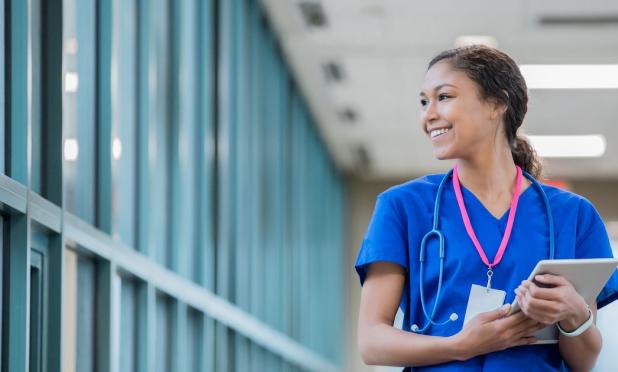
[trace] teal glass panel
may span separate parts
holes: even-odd
[[[0,267],[2,267],[4,273],[4,258],[5,252],[8,252],[8,247],[4,247],[6,243],[4,237],[4,219],[0,214],[0,245],[1,249],[0,256]],[[4,275],[0,275],[0,319],[4,319],[4,310],[3,301],[5,292],[3,279]],[[3,352],[4,336],[2,321],[0,321],[0,366],[2,366],[3,359],[2,356]],[[4,5],[0,1],[0,6]],[[2,14],[0,10],[0,15]],[[0,88],[0,93],[2,90]]]
[[[5,72],[6,68],[5,63],[5,27],[0,27],[0,173],[5,174],[5,149],[6,145],[5,134]],[[0,0],[0,20],[4,26],[5,23],[6,25],[4,0]]]
[[[42,82],[43,78],[42,59],[42,33],[41,4],[41,0],[29,0],[29,29],[28,68],[28,79],[29,85],[28,89],[29,99],[28,105],[30,132],[30,188],[39,194],[43,194],[43,178],[42,165],[43,159],[42,152],[43,126],[42,103]]]
[[[172,339],[173,331],[173,322],[172,318],[173,314],[172,308],[173,304],[171,300],[166,296],[162,294],[157,294],[156,305],[156,349],[155,360],[156,372],[167,372],[172,370],[172,361],[173,359],[171,353],[173,349]]]
[[[65,251],[64,294],[64,340],[63,356],[67,370],[85,372],[96,371],[96,310],[97,306],[96,267],[96,261],[78,254],[70,248]]]
[[[137,371],[138,329],[138,289],[137,284],[134,280],[127,278],[123,278],[121,285],[121,293],[120,330],[120,339],[119,372],[128,372]]]
[[[214,290],[215,267],[214,256],[215,247],[214,240],[215,212],[214,183],[215,156],[214,103],[214,83],[216,50],[214,46],[215,42],[214,0],[209,0],[197,1],[196,21],[197,27],[196,48],[198,52],[195,68],[195,75],[198,81],[196,87],[199,100],[196,104],[196,111],[197,123],[195,139],[196,143],[196,156],[195,163],[197,179],[196,184],[196,205],[198,209],[196,214],[197,228],[197,247],[196,258],[193,264],[194,280],[211,290]]]
[[[204,350],[205,345],[204,342],[204,315],[198,311],[189,308],[188,313],[188,324],[187,343],[188,347],[187,354],[187,359],[188,371],[195,372],[199,372],[203,370],[205,353]]]
[[[112,91],[112,142],[111,147],[112,163],[112,198],[111,202],[112,234],[131,247],[136,247],[136,157],[137,153],[136,144],[136,136],[138,115],[137,82],[138,73],[137,56],[137,0],[112,0],[112,63],[111,67]]]
[[[198,226],[196,219],[196,170],[194,162],[197,155],[195,138],[198,122],[196,116],[197,110],[196,77],[192,72],[196,71],[196,40],[197,20],[195,16],[197,9],[195,0],[190,0],[176,3],[177,17],[172,19],[177,39],[173,43],[178,53],[174,74],[177,92],[172,98],[175,103],[175,131],[172,157],[173,161],[173,172],[171,176],[173,184],[172,223],[174,227],[174,235],[171,240],[176,257],[173,268],[186,277],[195,278],[195,273],[192,265],[196,257],[196,233]]]
[[[169,246],[169,217],[171,203],[170,186],[171,167],[169,149],[169,142],[171,137],[170,82],[170,48],[169,3],[165,0],[152,0],[149,5],[149,55],[148,59],[149,79],[149,131],[148,148],[150,181],[149,216],[149,236],[150,248],[156,261],[162,264],[168,264],[171,259],[171,250]]]
[[[42,253],[32,250],[31,255],[30,282],[30,322],[29,345],[29,372],[39,372],[43,370],[44,361],[43,356],[44,321],[43,320],[45,307],[44,302],[44,279],[43,257]]]
[[[96,347],[96,317],[96,266],[94,261],[85,257],[79,256],[77,262],[77,312],[76,323],[77,335],[76,339],[77,345],[76,371],[95,371],[97,350]]]
[[[95,224],[95,119],[95,82],[96,78],[95,69],[95,29],[96,21],[94,0],[64,0],[63,25],[65,38],[64,71],[63,131],[64,135],[63,146],[65,193],[65,205],[68,210],[89,223]]]

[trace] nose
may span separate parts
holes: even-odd
[[[421,112],[421,120],[424,126],[425,126],[431,122],[437,120],[438,116],[437,110],[435,104],[431,101],[430,101]]]

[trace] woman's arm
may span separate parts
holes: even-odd
[[[589,315],[585,300],[578,294],[569,281],[560,276],[548,275],[539,275],[535,279],[540,282],[552,286],[552,288],[541,288],[529,281],[524,281],[517,291],[517,300],[524,313],[544,324],[549,325],[560,322],[560,326],[566,331],[575,330],[587,320]],[[601,334],[594,324],[584,332],[577,337],[568,337],[560,334],[559,341],[559,349],[562,357],[570,369],[574,371],[589,371],[594,367],[602,346]],[[590,306],[596,322],[596,302]]]
[[[559,340],[559,349],[562,357],[572,371],[590,371],[595,365],[602,346],[602,337],[596,325],[593,325],[580,335],[575,337],[568,337],[561,334]],[[566,331],[571,331],[577,328],[587,320],[589,314],[586,308],[583,316],[580,316],[576,319],[574,318],[570,320],[566,319],[560,323],[561,327]],[[591,309],[596,323],[597,306],[596,302],[589,308]]]
[[[368,364],[400,366],[415,366],[439,364],[451,361],[468,359],[474,356],[515,346],[529,344],[535,341],[530,335],[540,328],[539,323],[529,319],[521,312],[505,318],[509,310],[507,306],[491,312],[481,314],[469,322],[461,332],[451,337],[444,337],[421,335],[403,331],[392,326],[404,286],[405,276],[404,269],[394,263],[378,262],[371,264],[362,290],[358,328],[358,344],[364,362]]]

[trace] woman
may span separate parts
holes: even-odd
[[[537,262],[543,259],[613,257],[602,219],[590,202],[578,195],[536,182],[542,168],[529,143],[517,134],[527,110],[527,88],[516,63],[503,52],[481,45],[444,51],[429,63],[420,97],[422,130],[430,139],[437,159],[455,159],[453,174],[425,176],[391,188],[378,197],[374,213],[357,259],[356,268],[363,286],[358,329],[359,347],[364,361],[369,364],[401,366],[421,370],[507,370],[520,371],[589,370],[594,366],[602,344],[599,331],[589,319],[595,319],[597,309],[618,298],[618,275],[614,273],[594,304],[588,304],[563,277],[547,275],[536,278],[537,283],[525,281]],[[535,332],[552,323],[561,328],[558,344],[533,345]],[[473,308],[510,304],[516,298],[523,311],[510,314],[508,305],[470,317]],[[436,206],[438,228],[444,236],[445,259],[440,260],[440,237],[434,231],[424,240],[424,252],[420,252],[425,234],[433,229]],[[398,306],[404,311],[403,330],[392,326]],[[554,248],[550,247],[549,213],[554,219]],[[485,296],[497,295],[487,306]]]

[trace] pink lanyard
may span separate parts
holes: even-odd
[[[458,175],[458,168],[456,164],[453,170],[453,181],[455,194],[466,230],[484,264],[488,267],[487,277],[488,275],[487,289],[491,289],[491,278],[493,274],[493,268],[500,263],[507,246],[513,226],[516,211],[522,183],[522,172],[520,167],[516,165],[517,173],[516,185],[512,199],[506,228],[500,245],[496,255],[492,263],[490,263],[481,245],[476,236],[467,212],[462,195],[460,183]]]

